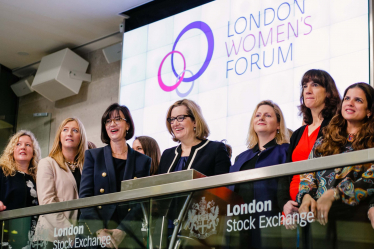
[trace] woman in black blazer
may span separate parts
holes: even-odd
[[[184,99],[176,102],[168,109],[166,124],[169,132],[172,136],[174,141],[181,143],[178,146],[165,150],[162,155],[159,167],[159,174],[174,172],[189,169],[194,169],[207,176],[211,176],[221,174],[228,173],[231,165],[230,160],[225,145],[220,142],[216,142],[207,140],[209,133],[209,129],[202,115],[200,107],[194,102],[188,99]]]
[[[131,139],[134,134],[134,124],[129,110],[127,107],[116,104],[111,104],[102,116],[102,124],[101,137],[102,141],[108,145],[104,147],[86,151],[79,194],[80,198],[119,192],[121,188],[121,181],[141,177],[149,176],[150,172],[151,159],[147,156],[133,150],[125,141]],[[123,248],[128,246],[133,242],[127,241],[134,238],[138,245],[140,241],[132,234],[124,239],[125,235],[133,232],[129,225],[129,221],[138,220],[140,213],[137,207],[130,209],[121,205],[108,205],[92,208],[88,208],[81,210],[80,223],[84,223],[90,235],[97,235],[97,237],[110,236],[111,240],[110,246],[118,248]]]

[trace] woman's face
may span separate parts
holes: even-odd
[[[194,121],[189,117],[185,117],[185,119],[184,120],[180,122],[176,119],[175,119],[171,125],[172,130],[175,136],[178,140],[182,142],[195,137],[194,127],[196,127],[196,125]],[[171,112],[171,114],[170,118],[177,118],[178,116],[183,115],[188,115],[186,106],[182,105],[180,106],[174,107]]]
[[[134,140],[132,147],[135,151],[137,151],[142,154],[144,154],[144,151],[140,142],[137,138],[136,140]]]
[[[71,121],[67,123],[66,123],[62,130],[60,134],[60,141],[63,148],[68,149],[68,148],[73,149],[78,149],[80,142],[81,136],[78,123],[75,121]]]
[[[106,129],[108,136],[111,141],[119,141],[125,139],[126,133],[126,132],[130,127],[130,125],[124,120],[125,118],[124,114],[120,111],[113,111],[110,115],[111,122],[107,122],[106,125]]]
[[[367,109],[368,103],[365,94],[363,90],[357,87],[348,90],[343,100],[342,105],[342,110],[341,110],[343,118],[347,120],[349,122],[362,122],[367,116],[372,114],[368,108]]]
[[[323,108],[325,104],[326,93],[326,89],[322,86],[319,84],[312,81],[309,82],[303,85],[303,94],[304,102],[305,106],[311,109],[323,109]]]
[[[253,121],[253,124],[254,130],[258,136],[263,135],[267,135],[274,134],[274,138],[276,134],[276,133],[280,128],[274,109],[271,106],[267,105],[261,105],[256,112],[255,117]]]
[[[14,149],[13,156],[16,163],[20,164],[24,162],[30,162],[33,156],[33,143],[30,137],[26,135],[24,135],[19,138],[17,143]]]

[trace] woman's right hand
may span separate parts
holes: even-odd
[[[283,212],[285,215],[286,216],[290,214],[292,215],[294,212],[298,212],[298,203],[294,201],[290,200],[284,205],[283,210]],[[286,229],[291,229],[291,230],[296,228],[297,226],[297,225],[294,221],[293,223],[289,225],[285,224]],[[286,222],[285,219],[284,222]]]
[[[308,213],[309,211],[313,212],[315,218],[316,216],[316,209],[317,203],[309,194],[305,194],[302,200],[302,202],[299,209],[299,213]]]
[[[6,210],[6,206],[3,204],[4,203],[0,201],[0,211],[2,211]]]

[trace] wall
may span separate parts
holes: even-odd
[[[52,145],[59,124],[67,117],[78,117],[83,123],[86,129],[88,140],[94,143],[99,147],[104,145],[101,141],[100,137],[101,121],[101,117],[105,110],[111,103],[118,102],[119,79],[120,71],[120,61],[108,64],[104,57],[101,49],[88,54],[85,59],[89,61],[88,73],[92,74],[92,82],[88,83],[84,81],[78,95],[57,101],[53,103],[43,97],[36,92],[20,98],[19,103],[18,122],[16,127],[26,127],[32,123],[32,113],[47,112],[52,114],[50,133],[49,138],[43,137],[37,139],[49,139],[49,148],[42,148],[43,152],[43,156],[46,156]]]

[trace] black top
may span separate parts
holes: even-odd
[[[113,161],[115,169],[116,179],[116,184],[117,192],[121,191],[121,182],[123,178],[125,170],[126,162],[126,160],[122,159],[120,159],[113,157]]]
[[[81,173],[79,169],[80,168],[76,168],[72,173],[75,179],[77,185],[78,193],[79,194],[80,183],[81,179]]]
[[[278,203],[279,207],[283,210],[283,206],[291,199],[289,191],[293,175],[290,176],[286,176],[286,177],[279,178],[278,183]],[[306,124],[295,131],[292,135],[290,139],[290,144],[289,148],[287,152],[287,159],[286,163],[291,162],[292,162],[292,155],[294,150],[298,144],[306,127]],[[331,118],[329,119],[324,119],[322,123],[318,134],[317,139],[323,136],[323,128],[327,126],[331,120]]]

